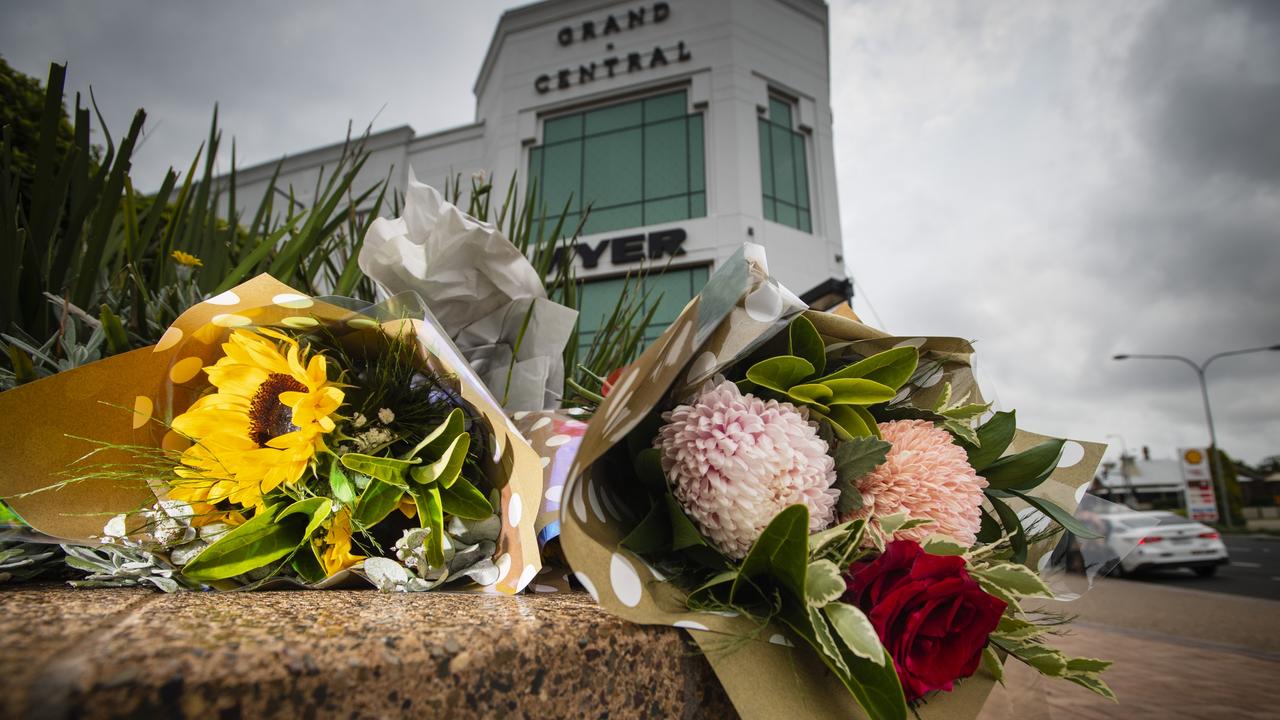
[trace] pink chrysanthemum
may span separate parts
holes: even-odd
[[[931,523],[896,533],[896,538],[920,541],[933,534],[946,535],[966,546],[974,544],[980,523],[980,512],[986,480],[979,476],[968,462],[966,452],[955,443],[948,432],[924,420],[904,420],[878,424],[882,438],[892,444],[884,463],[862,477],[857,482],[864,506],[841,520],[871,517],[884,517],[905,511],[912,519],[929,519]]]
[[[675,497],[708,539],[732,559],[742,559],[770,521],[788,505],[805,504],[810,510],[810,531],[819,531],[832,524],[838,491],[830,487],[835,481],[834,461],[825,442],[817,435],[816,426],[792,405],[741,394],[734,382],[721,381],[701,394],[692,405],[682,405],[662,415],[665,423],[654,442],[660,450],[662,467]]]

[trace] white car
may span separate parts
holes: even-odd
[[[1110,551],[1120,558],[1115,570],[1122,575],[1136,574],[1153,569],[1189,568],[1202,577],[1212,576],[1219,566],[1229,563],[1228,552],[1217,531],[1210,527],[1169,512],[1150,511],[1115,512],[1101,516],[1106,543]]]

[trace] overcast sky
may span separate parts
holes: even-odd
[[[1018,408],[1021,426],[1050,434],[1150,447],[1155,457],[1173,457],[1175,447],[1205,443],[1206,430],[1194,373],[1174,362],[1109,360],[1117,352],[1182,354],[1199,361],[1216,352],[1280,342],[1280,2],[1147,0],[952,2],[870,0],[831,5],[832,82],[839,188],[846,254],[861,293],[854,306],[864,317],[899,335],[945,334],[977,339],[980,380],[1004,408]],[[510,2],[449,2],[381,2],[377,11],[350,2],[61,2],[53,0],[0,0],[0,54],[20,70],[43,78],[50,60],[69,62],[69,88],[93,88],[112,129],[123,132],[134,107],[147,108],[149,133],[135,165],[139,187],[155,187],[167,166],[186,166],[205,134],[216,101],[227,147],[234,134],[242,167],[342,139],[349,120],[379,129],[408,124],[423,133],[473,120],[472,86],[498,16]],[[1217,360],[1208,373],[1222,447],[1250,462],[1280,452],[1280,352]]]

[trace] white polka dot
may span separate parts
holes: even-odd
[[[695,358],[692,362],[686,379],[687,383],[692,384],[697,382],[705,376],[709,375],[715,368],[717,361],[715,354],[709,351],[704,351]]]
[[[159,352],[170,349],[179,343],[183,337],[183,333],[179,328],[171,326],[166,330],[153,348],[153,352]]]
[[[508,522],[513,528],[518,526],[522,516],[523,504],[520,495],[513,493],[509,500],[507,510]]]
[[[310,307],[315,303],[312,299],[306,296],[294,293],[284,293],[273,296],[272,301],[274,305],[292,309],[301,309]]]
[[[551,462],[551,458],[547,457],[540,457],[540,463],[541,467],[545,469]]]
[[[694,323],[690,322],[684,322],[680,326],[676,335],[672,337],[664,350],[662,354],[664,366],[669,366],[679,361],[684,353],[681,352],[689,336],[694,331]]]
[[[926,344],[927,340],[926,338],[921,338],[917,337],[903,340],[894,345],[893,348],[910,347],[919,348]]]
[[[525,566],[517,582],[516,589],[519,590],[525,588],[533,579],[537,573],[537,567],[531,564]]]
[[[319,321],[313,317],[295,316],[291,316],[282,319],[280,323],[290,328],[301,329],[315,327],[319,325]]]
[[[788,638],[781,634],[774,634],[769,638],[769,642],[771,643],[788,647],[794,647],[794,643]]]
[[[710,628],[698,622],[687,620],[680,620],[671,624],[675,627],[694,630],[706,631]]]
[[[553,593],[558,591],[556,587],[547,585],[539,584],[534,584],[532,587],[533,591],[537,593]]]
[[[571,436],[563,434],[559,434],[551,437],[544,442],[547,447],[556,447],[567,444],[572,440]]]
[[[575,571],[574,575],[579,582],[596,602],[599,603],[599,597],[592,581],[583,572]]]
[[[545,497],[549,502],[558,503],[562,500],[563,485],[555,485],[547,489],[545,493]]]
[[[379,324],[374,320],[370,318],[360,317],[351,319],[347,322],[348,326],[357,329],[370,329],[379,327]]]
[[[195,378],[201,370],[203,366],[203,360],[199,357],[192,356],[178,361],[171,366],[169,373],[170,380],[176,384],[183,384],[188,382]]]
[[[134,413],[132,419],[132,427],[135,429],[140,429],[150,421],[154,407],[151,398],[140,395],[135,397]]]
[[[599,483],[588,481],[586,489],[591,507],[597,517],[603,522],[608,523],[610,519],[605,515],[601,504]]]
[[[534,432],[552,423],[552,418],[544,416],[535,421],[529,429],[529,432]]]
[[[1075,500],[1077,505],[1081,503],[1087,493],[1089,488],[1092,484],[1092,480],[1080,485],[1075,492]]]
[[[512,561],[510,554],[504,552],[498,559],[496,563],[499,571],[499,576],[500,580],[506,578],[510,570]]]
[[[1080,443],[1073,440],[1069,440],[1064,444],[1058,467],[1063,468],[1071,467],[1079,463],[1085,457],[1085,449]]]
[[[771,283],[765,283],[747,297],[744,303],[745,310],[750,318],[763,323],[772,322],[780,318],[783,311],[783,300],[781,295]]]
[[[251,319],[242,315],[228,313],[216,315],[211,319],[211,323],[217,326],[230,328],[246,326],[252,323]]]
[[[622,554],[615,552],[612,556],[610,567],[610,576],[611,584],[614,594],[621,603],[629,607],[634,607],[638,605],[642,597],[642,588],[639,576],[634,567]]]
[[[518,411],[512,414],[512,418],[515,420],[522,420],[530,414],[530,411]]]
[[[207,304],[222,306],[232,306],[237,304],[241,301],[239,297],[235,292],[229,290],[220,294],[205,301]]]

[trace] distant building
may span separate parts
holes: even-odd
[[[766,246],[773,274],[808,301],[830,305],[852,294],[844,267],[836,187],[829,88],[828,10],[821,0],[672,0],[667,2],[576,0],[550,0],[507,11],[499,21],[475,84],[476,122],[420,136],[407,126],[375,133],[366,143],[371,155],[359,179],[367,187],[389,176],[392,190],[403,191],[411,167],[418,180],[439,186],[449,177],[487,171],[500,187],[516,172],[523,188],[533,179],[556,214],[569,202],[573,221],[589,204],[592,208],[575,251],[578,276],[584,279],[582,329],[589,337],[612,307],[626,274],[641,267],[670,268],[649,280],[664,296],[649,335],[665,327],[715,270],[746,240]],[[306,204],[322,168],[336,163],[341,143],[284,158],[277,186],[289,188]],[[237,171],[237,196],[252,204],[266,190],[277,161]]]
[[[1134,457],[1125,455],[1120,463],[1105,462],[1089,491],[1102,498],[1138,509],[1167,509],[1183,507],[1185,503],[1184,490],[1185,486],[1179,461],[1172,459],[1166,460]]]

